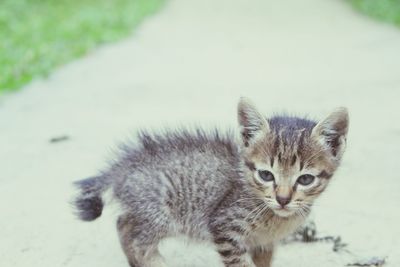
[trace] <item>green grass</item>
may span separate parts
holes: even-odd
[[[0,92],[19,88],[36,77],[43,77],[56,67],[82,55],[100,44],[117,40],[127,35],[148,15],[154,12],[163,4],[164,0],[0,0]]]
[[[400,27],[400,0],[350,0],[353,6],[362,12],[378,19],[392,23]]]

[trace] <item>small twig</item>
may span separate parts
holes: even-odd
[[[356,266],[369,267],[373,266],[377,267],[382,266],[386,263],[386,258],[371,257],[370,259],[348,264],[345,266]]]
[[[302,227],[296,232],[287,240],[285,241],[290,242],[290,241],[307,242],[305,243],[314,242],[332,242],[333,244],[333,251],[336,252],[342,251],[348,245],[345,243],[343,243],[340,236],[329,236],[317,237],[317,233],[315,223],[313,222],[309,222],[308,224]]]
[[[56,143],[69,140],[71,138],[67,135],[64,135],[60,136],[54,137],[49,140],[50,143]]]
[[[300,242],[332,242],[333,246],[332,250],[335,252],[340,252],[344,251],[354,256],[354,254],[346,248],[348,244],[342,242],[341,236],[329,236],[317,237],[316,227],[314,222],[309,222],[302,227],[296,232],[291,236],[284,241],[284,243],[287,243],[295,241]],[[366,260],[362,260],[352,263],[347,264],[346,266],[371,267],[378,267],[383,266],[386,262],[386,258],[372,257]]]

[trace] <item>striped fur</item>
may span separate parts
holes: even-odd
[[[103,207],[102,194],[108,189],[112,190],[114,198],[123,209],[118,219],[117,227],[123,249],[131,266],[150,267],[164,267],[166,263],[158,251],[158,244],[163,238],[184,234],[195,239],[214,242],[225,266],[236,267],[265,267],[270,266],[274,244],[298,228],[303,222],[308,213],[313,201],[325,188],[338,165],[342,154],[347,129],[334,129],[337,118],[329,116],[329,122],[316,123],[302,118],[276,116],[266,120],[249,101],[242,99],[239,105],[239,120],[241,131],[242,143],[238,141],[233,133],[207,132],[199,129],[195,131],[182,130],[178,131],[168,131],[162,134],[140,133],[137,144],[123,144],[119,156],[106,171],[95,177],[76,183],[82,192],[75,202],[80,218],[84,220],[93,220],[100,216]],[[296,179],[302,172],[316,175],[316,181],[314,185],[306,187],[298,186]],[[257,172],[262,169],[270,170],[275,176],[274,182],[267,183],[261,180]],[[276,199],[278,194],[290,194],[291,201],[284,210],[280,209]],[[345,113],[337,113],[335,117],[339,117]],[[341,121],[340,126],[346,125]]]

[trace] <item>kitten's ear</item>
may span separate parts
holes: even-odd
[[[333,156],[339,158],[341,157],[343,153],[345,148],[349,122],[349,118],[347,108],[342,107],[335,110],[328,116],[317,124],[312,131],[311,137],[315,139],[316,141],[321,143],[329,148]]]
[[[261,114],[249,99],[242,97],[239,102],[238,107],[238,119],[241,130],[242,138],[243,142],[245,146],[249,146],[250,143],[255,140],[259,137],[264,135],[268,133],[270,129],[268,122]]]

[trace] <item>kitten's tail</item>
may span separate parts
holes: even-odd
[[[111,184],[108,178],[104,176],[99,176],[95,177],[92,177],[74,182],[74,185],[80,189],[80,192],[73,202],[73,206],[75,207],[77,216],[84,221],[92,221],[96,219],[101,216],[104,205],[102,195],[110,186]]]

